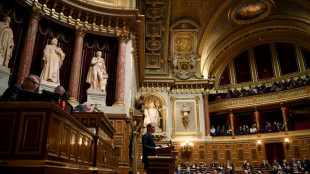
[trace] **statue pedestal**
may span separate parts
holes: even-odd
[[[10,68],[4,67],[5,66],[0,66],[0,95],[2,95],[5,90],[9,87],[8,84],[9,79],[11,74],[10,72]]]
[[[87,92],[87,103],[90,104],[95,104],[100,105],[104,107],[106,106],[106,92],[104,92],[96,90],[88,89]]]
[[[52,92],[54,92],[55,88],[59,85],[57,84],[52,82],[44,81],[46,80],[41,80],[39,90],[40,93],[44,90]]]

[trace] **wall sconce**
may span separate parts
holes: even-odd
[[[287,150],[289,149],[289,140],[290,139],[286,138],[284,139]]]
[[[257,142],[258,146],[258,150],[261,151],[261,147],[262,149],[261,144],[262,142],[259,140]]]
[[[190,157],[193,145],[194,144],[188,141],[186,141],[186,142],[181,144],[182,149],[181,150],[183,156],[187,159],[191,158]]]

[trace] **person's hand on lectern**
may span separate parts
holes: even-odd
[[[165,145],[161,145],[161,148],[167,148],[169,146]]]

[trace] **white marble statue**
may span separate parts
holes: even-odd
[[[158,109],[156,107],[154,101],[151,101],[148,108],[144,110],[144,116],[145,114],[144,123],[144,127],[146,127],[148,123],[153,123],[156,128],[157,126],[157,129],[160,125],[160,113]]]
[[[57,46],[58,42],[59,41],[55,38],[51,40],[50,45],[46,45],[45,49],[44,50],[42,61],[43,65],[43,69],[41,73],[41,80],[43,80],[54,83],[59,85],[60,83],[59,76],[59,72],[64,60],[65,56],[65,55],[60,47]]]
[[[106,71],[105,61],[102,57],[102,53],[101,51],[97,51],[96,53],[96,57],[93,57],[90,64],[89,70],[87,76],[86,82],[90,84],[90,89],[105,92],[106,90],[106,88],[108,75]]]
[[[7,67],[8,67],[9,61],[12,56],[12,52],[14,48],[13,32],[9,25],[11,21],[10,17],[4,17],[4,21],[2,22],[0,22],[0,65]]]

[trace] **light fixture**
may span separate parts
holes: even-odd
[[[286,148],[289,149],[289,139],[287,138],[284,139],[286,146]]]
[[[259,140],[257,140],[258,148],[259,151],[261,151],[261,143],[263,143]]]
[[[192,143],[187,140],[186,142],[182,143],[181,144],[181,151],[183,156],[187,159],[191,158],[190,157],[193,145],[193,143]]]

